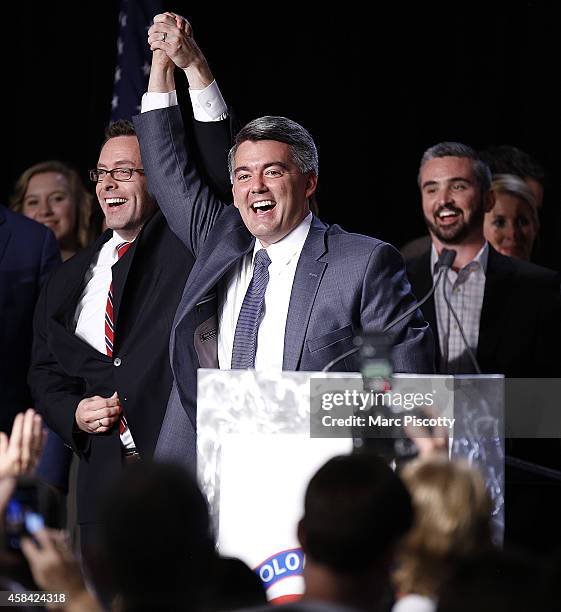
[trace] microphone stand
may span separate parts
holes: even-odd
[[[416,311],[421,306],[433,295],[445,272],[451,267],[456,256],[456,251],[443,249],[437,263],[438,269],[438,275],[431,289],[425,296],[384,327],[379,335],[380,339],[369,341],[363,337],[354,338],[356,346],[330,361],[321,371],[326,373],[335,365],[364,348],[361,370],[363,378],[363,388],[375,391],[388,391],[391,387],[391,347],[386,339],[384,343],[383,337],[389,330]],[[404,431],[392,426],[390,439],[386,436],[375,436],[365,439],[362,435],[354,436],[354,447],[369,449],[381,456],[389,463],[401,464],[413,458],[418,452],[417,448],[413,441],[406,437]],[[388,376],[374,375],[369,375],[371,368],[366,367],[368,360],[373,359],[380,364],[387,363]],[[387,407],[382,406],[382,411],[377,413],[385,417],[389,416]],[[374,367],[379,373],[385,367]]]

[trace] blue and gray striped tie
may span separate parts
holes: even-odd
[[[257,334],[263,310],[265,293],[269,278],[268,267],[271,261],[265,249],[259,249],[255,255],[253,276],[245,295],[236,326],[232,355],[231,369],[240,369],[254,368],[257,343]]]

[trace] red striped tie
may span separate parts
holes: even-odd
[[[113,354],[114,336],[115,331],[114,328],[113,303],[113,290],[112,283],[111,281],[106,305],[105,322],[105,342],[107,355],[111,358]],[[118,258],[119,259],[125,254],[132,244],[132,242],[123,242],[116,246]],[[122,434],[127,430],[126,418],[122,415],[119,424],[119,433]]]

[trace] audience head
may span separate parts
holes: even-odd
[[[201,599],[204,603],[201,607],[204,612],[216,612],[246,609],[255,606],[263,606],[267,604],[267,599],[264,587],[258,575],[239,559],[223,557],[216,557],[208,573],[208,577],[203,586]]]
[[[49,227],[53,232],[59,244],[62,254],[67,258],[88,244],[93,237],[91,230],[93,196],[87,192],[77,172],[63,162],[53,160],[39,163],[25,170],[16,181],[11,201],[11,207],[16,211]]]
[[[373,567],[387,562],[397,542],[407,531],[411,525],[413,517],[410,495],[399,478],[381,458],[365,452],[332,458],[313,476],[306,490],[304,505],[304,515],[299,525],[299,537],[309,563],[322,564],[335,572],[348,573],[369,571]]]
[[[483,214],[493,206],[493,195],[490,190],[491,182],[491,175],[488,167],[471,147],[457,142],[444,142],[427,149],[422,157],[419,170],[418,181],[422,196],[423,210],[425,221],[432,236],[445,245],[458,245],[468,239],[483,237]]]
[[[486,213],[484,223],[484,233],[486,238],[496,250],[504,255],[526,260],[530,260],[534,243],[539,229],[536,199],[525,181],[515,175],[507,174],[494,175],[492,186],[495,197],[495,203],[492,209]]]
[[[266,116],[252,121],[238,133],[228,157],[230,175],[233,185],[234,204],[239,210],[246,227],[266,247],[282,239],[302,221],[310,211],[309,201],[316,189],[318,172],[318,157],[315,144],[308,131],[292,120],[282,117]]]
[[[105,133],[105,140],[102,146],[97,167],[90,172],[90,179],[96,183],[96,192],[99,203],[104,214],[107,227],[116,231],[125,240],[132,240],[137,236],[145,222],[150,218],[157,208],[155,200],[149,192],[141,158],[139,144],[132,122],[125,120],[119,120],[108,127]]]
[[[500,145],[496,146],[492,146],[481,152],[481,156],[488,164],[493,175],[500,174],[510,174],[515,175],[521,178],[525,181],[532,192],[538,209],[542,208],[544,188],[545,176],[543,167],[527,153],[513,146],[507,145]]]
[[[414,526],[402,542],[398,559],[398,568],[394,576],[399,593],[414,593],[427,596],[436,595],[447,572],[455,561],[477,551],[491,547],[490,519],[491,515],[491,502],[481,475],[466,464],[459,462],[451,462],[445,457],[436,456],[410,463],[402,472],[402,477],[412,497],[415,514]]]
[[[100,531],[97,564],[100,581],[121,598],[125,609],[170,609],[178,602],[189,601],[194,610],[203,578],[215,556],[206,502],[195,481],[186,471],[177,466],[139,462],[128,467],[108,488],[100,506]]]

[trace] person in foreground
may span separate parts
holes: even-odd
[[[442,586],[460,561],[472,555],[492,548],[490,521],[492,504],[482,476],[473,468],[464,463],[449,461],[446,455],[432,455],[408,464],[402,472],[401,476],[411,495],[415,512],[413,527],[405,537],[398,548],[396,567],[393,577],[398,599],[391,612],[434,612]]]
[[[118,612],[160,611],[165,612],[188,610],[195,612],[219,612],[266,602],[265,593],[257,575],[239,560],[219,557],[215,549],[206,500],[193,477],[180,467],[143,461],[129,466],[108,489],[100,504],[99,535],[95,550],[93,570],[108,596],[107,606]],[[53,531],[43,530],[35,534],[38,542],[27,540],[23,548],[37,582],[43,589],[67,592],[76,610],[97,610],[102,608],[88,592],[78,564],[64,539]]]
[[[398,543],[413,525],[414,513],[410,495],[400,479],[381,458],[369,452],[356,452],[351,454],[334,457],[322,466],[311,479],[305,493],[303,517],[298,525],[298,538],[306,557],[304,572],[304,595],[300,601],[280,606],[279,609],[300,612],[380,612],[388,609],[391,601],[391,572]],[[251,612],[263,612],[269,608],[255,607]]]

